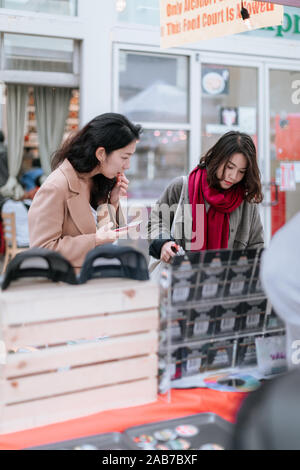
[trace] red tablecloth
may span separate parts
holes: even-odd
[[[205,389],[191,389],[187,390],[172,390],[171,395],[171,399],[168,403],[166,396],[159,396],[157,401],[151,404],[135,407],[107,411],[77,419],[11,434],[0,435],[0,450],[9,449],[19,449],[30,447],[102,433],[122,431],[129,427],[164,420],[182,417],[203,412],[210,412],[215,413],[227,420],[234,422],[236,415],[241,403],[246,395],[245,393],[223,392]]]

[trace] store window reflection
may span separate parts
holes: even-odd
[[[188,133],[183,130],[144,130],[140,141],[137,146],[136,154],[132,157],[130,170],[127,172],[130,182],[128,197],[140,199],[157,199],[172,179],[187,172],[188,138]]]
[[[116,0],[116,6],[118,13],[118,20],[121,22],[136,24],[141,24],[154,26],[158,27],[160,23],[160,7],[159,0]]]
[[[295,215],[300,209],[300,127],[299,94],[300,72],[285,70],[270,70],[270,136],[271,180],[278,185],[277,204],[272,207],[271,217],[272,223],[272,235]],[[275,200],[275,191],[273,186],[272,200]]]
[[[173,178],[185,174],[188,170],[189,128],[189,95],[188,78],[189,61],[188,57],[181,55],[162,54],[119,50],[119,90],[118,111],[125,115],[131,120],[142,124],[144,131],[138,144],[136,154],[132,160],[130,172],[130,190],[129,197],[154,202],[161,194]]]
[[[120,84],[119,101],[119,111],[133,120],[140,121],[178,123],[186,123],[188,120],[188,59],[183,56],[171,56],[151,54],[142,54],[124,51],[120,51],[119,62],[119,80]]]
[[[77,16],[77,0],[0,0],[0,8],[37,12],[58,15]]]
[[[74,44],[73,40],[66,39],[45,37],[16,34],[4,34],[4,46],[5,68],[8,70],[27,70],[52,72],[73,73],[73,56]]]
[[[231,66],[208,64],[202,64],[202,81],[201,85],[202,93],[202,153],[206,152],[225,133],[231,130],[235,130],[247,133],[252,136],[253,140],[257,145],[257,102],[258,98],[257,85],[257,69],[248,67]]]

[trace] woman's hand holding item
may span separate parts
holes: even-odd
[[[117,231],[112,230],[113,224],[113,222],[110,222],[96,230],[96,242],[99,246],[100,245],[108,243],[112,243],[118,239],[119,235]]]
[[[171,248],[177,245],[173,242],[175,241],[168,241],[170,242],[166,242],[162,247],[161,252],[161,258],[160,256],[161,261],[163,261],[167,263],[169,263],[171,259],[175,256],[176,256],[176,251]]]
[[[119,204],[119,201],[120,197],[123,197],[127,195],[127,193],[129,182],[124,173],[120,173],[117,177],[117,181],[114,187],[111,192],[110,196],[110,200],[109,202],[117,208]]]

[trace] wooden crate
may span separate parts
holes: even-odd
[[[0,293],[0,338],[6,346],[5,364],[1,365],[0,402],[0,434],[17,431],[84,416],[105,410],[140,405],[155,401],[157,396],[158,302],[158,287],[150,281],[143,282],[124,279],[103,279],[90,281],[83,285],[73,286],[42,281],[23,280],[11,285],[8,290]],[[29,353],[23,350],[29,346]]]

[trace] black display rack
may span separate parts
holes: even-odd
[[[285,333],[284,324],[275,313],[262,288],[259,277],[262,249],[229,250],[229,249],[188,253],[174,257],[171,264],[164,264],[160,279],[160,334],[159,357],[160,391],[163,392],[172,387],[172,381],[205,372],[240,367],[255,367],[257,363],[255,340],[258,337],[281,335]]]

